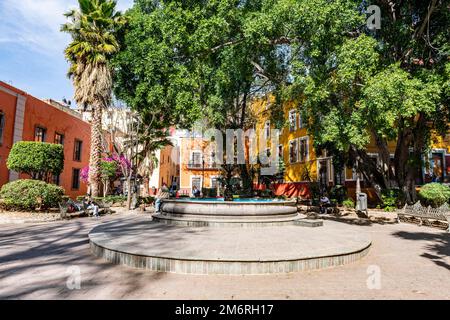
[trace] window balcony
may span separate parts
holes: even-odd
[[[203,169],[208,170],[215,170],[220,169],[220,165],[214,162],[212,163],[206,163],[208,162],[203,163],[194,161],[190,161],[187,166],[188,169],[192,169],[203,170]]]

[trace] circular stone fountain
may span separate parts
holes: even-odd
[[[186,226],[200,227],[204,226],[215,227],[253,227],[272,226],[291,225],[300,220],[301,216],[298,213],[296,201],[269,200],[261,199],[241,199],[233,201],[225,201],[222,199],[187,199],[183,200],[165,200],[161,206],[161,213],[153,216],[153,220],[168,224]]]
[[[97,226],[89,234],[91,250],[95,255],[114,263],[157,271],[190,274],[228,274],[232,275],[284,273],[332,267],[352,262],[366,255],[371,244],[370,237],[358,227],[331,221],[323,225],[321,220],[308,220],[297,212],[296,202],[274,200],[270,201],[252,200],[230,202],[216,199],[188,199],[186,200],[165,200],[162,205],[162,213],[153,216],[151,221],[148,216],[140,215],[131,216]]]

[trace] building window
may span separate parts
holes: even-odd
[[[270,167],[271,165],[271,152],[270,148],[267,148],[263,153],[265,160],[264,162],[266,162],[261,166],[266,167],[264,166]]]
[[[45,142],[46,136],[46,129],[42,127],[37,126],[35,129],[35,139],[33,139],[37,142]]]
[[[75,140],[74,147],[74,161],[81,161],[82,153],[82,141],[80,140]]]
[[[216,168],[217,166],[216,152],[214,151],[212,151],[210,155],[210,165],[212,168]]]
[[[265,137],[267,140],[270,136],[270,121],[266,121],[265,124],[264,131],[265,129]]]
[[[195,185],[199,191],[200,190],[202,189],[201,183],[202,185],[202,178],[200,177],[192,177],[191,180],[191,190]]]
[[[4,113],[0,111],[0,146],[3,142],[3,139],[5,123],[5,117]]]
[[[301,129],[305,128],[305,122],[304,124],[302,113],[300,113],[299,116],[299,128]]]
[[[284,149],[282,144],[281,144],[279,145],[278,146],[278,155],[279,161],[282,160],[280,161],[284,161]]]
[[[214,189],[219,187],[220,186],[220,182],[218,177],[211,177],[211,188],[213,188]]]
[[[58,185],[60,185],[60,175],[53,175],[52,180],[53,184]]]
[[[345,179],[346,181],[345,172],[345,166],[343,169],[339,171],[340,170],[334,170],[335,174],[335,177],[336,185],[345,185]]]
[[[72,178],[72,189],[74,190],[78,190],[80,186],[80,169],[73,169]]]
[[[55,136],[54,143],[57,144],[63,145],[64,143],[64,135],[59,133],[55,133]]]
[[[198,151],[193,151],[191,155],[190,167],[197,168],[203,167],[202,166],[202,153]]]
[[[304,162],[309,160],[309,137],[303,137],[299,139],[300,149],[300,162]]]
[[[291,110],[289,113],[289,128],[291,132],[297,130],[297,114],[296,110]]]
[[[291,140],[289,143],[289,153],[290,163],[296,163],[298,160],[298,149],[297,140]]]

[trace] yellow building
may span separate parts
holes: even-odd
[[[247,162],[250,147],[254,156],[263,152],[276,151],[284,164],[284,172],[282,178],[272,185],[275,194],[290,197],[310,198],[312,193],[312,187],[330,187],[336,185],[346,185],[349,197],[355,197],[357,173],[353,168],[347,168],[342,172],[335,172],[332,158],[324,149],[320,154],[316,154],[313,144],[313,137],[308,134],[306,123],[299,111],[296,103],[286,103],[281,110],[282,114],[280,118],[284,119],[282,128],[278,133],[272,129],[276,127],[271,121],[270,98],[255,100],[251,106],[251,111],[256,120],[253,128],[256,134],[256,151],[253,138],[245,140],[245,157]],[[174,152],[167,150],[161,152],[161,169],[159,175],[159,183],[166,182],[170,184],[172,176],[179,177],[178,184],[180,195],[190,195],[194,185],[199,189],[217,189],[220,180],[221,172],[216,155],[216,149],[213,143],[200,135],[187,132],[178,132],[177,137],[178,154],[179,160],[176,166],[168,155]],[[433,181],[449,182],[450,176],[450,134],[443,138],[433,133],[432,140],[432,146],[421,175],[417,180],[417,184],[427,183]],[[378,162],[378,148],[372,140],[367,147],[367,154]],[[367,186],[363,178],[360,177],[363,192],[368,193],[370,199],[376,200],[375,191]],[[394,141],[387,144],[393,160],[396,143]],[[274,134],[278,134],[278,142],[276,147],[272,148],[271,141]],[[255,183],[256,188],[264,188],[258,179]],[[262,140],[262,146],[259,145]]]
[[[278,156],[283,160],[285,168],[283,181],[275,184],[273,187],[276,194],[292,197],[308,197],[312,194],[310,188],[312,182],[316,182],[321,186],[332,186],[338,184],[347,186],[349,196],[353,197],[356,189],[356,171],[352,168],[347,168],[341,173],[334,172],[333,159],[327,154],[325,149],[321,154],[316,154],[313,145],[313,137],[308,134],[305,121],[302,117],[296,104],[291,102],[284,105],[282,109],[284,125],[279,134]],[[443,138],[433,133],[431,150],[428,156],[429,161],[422,171],[422,176],[417,180],[418,184],[434,181],[449,182],[450,176],[450,134]],[[267,149],[272,149],[270,139],[271,129],[276,127],[271,123],[270,108],[271,98],[256,100],[252,105],[252,111],[256,118],[255,131],[263,133],[264,139],[268,140]],[[373,139],[367,146],[367,154],[378,161],[378,149]],[[375,199],[375,193],[373,189],[365,187],[364,181],[361,176],[363,191],[369,194],[369,198]],[[394,157],[396,142],[388,143],[391,159]],[[259,147],[257,152],[265,151]]]

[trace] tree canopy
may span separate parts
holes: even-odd
[[[270,109],[274,123],[282,125],[280,118],[283,102],[294,101],[308,122],[309,133],[313,135],[316,149],[326,148],[331,154],[341,157],[340,165],[360,163],[360,169],[368,180],[380,188],[398,187],[414,197],[414,179],[428,144],[430,129],[446,132],[449,115],[450,80],[449,43],[450,15],[449,0],[412,1],[310,0],[241,0],[167,1],[138,0],[133,8],[126,13],[128,23],[122,30],[122,49],[114,63],[117,72],[115,92],[135,110],[159,115],[161,123],[190,127],[200,117],[206,118],[210,124],[220,128],[246,128],[251,120],[248,102],[269,93],[276,98]],[[369,30],[366,25],[366,10],[370,3],[381,7],[381,30]],[[379,148],[381,165],[370,160],[364,149],[372,138]],[[395,164],[391,167],[388,143],[396,139]]]
[[[7,166],[9,170],[27,174],[36,180],[43,180],[49,182],[53,175],[58,176],[62,172],[64,165],[64,150],[62,145],[56,144],[27,141],[19,141],[14,144],[9,154],[7,161]]]

